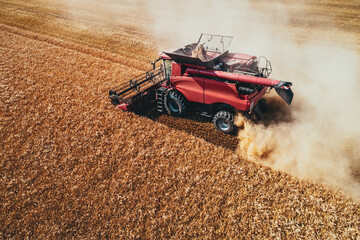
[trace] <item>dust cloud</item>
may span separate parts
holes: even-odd
[[[308,179],[338,187],[359,197],[360,191],[359,177],[360,163],[360,131],[359,122],[360,118],[359,84],[359,69],[360,59],[357,53],[336,44],[330,43],[295,45],[289,43],[285,44],[281,50],[281,56],[285,58],[279,61],[281,68],[278,73],[282,78],[293,82],[295,95],[292,106],[288,107],[285,103],[279,102],[273,103],[281,100],[272,96],[268,100],[270,108],[269,115],[265,115],[262,124],[255,124],[244,120],[244,130],[239,132],[240,141],[238,151],[240,155],[245,156],[249,159],[254,160]],[[288,58],[288,62],[283,60]]]
[[[69,13],[85,18],[92,19],[98,23],[115,25],[121,23],[122,16],[116,12],[127,12],[126,17],[139,16],[139,11],[142,18],[134,18],[134,25],[139,26],[157,41],[159,50],[175,48],[197,41],[202,32],[235,36],[231,51],[266,57],[272,62],[273,70],[271,78],[293,82],[294,99],[292,105],[288,106],[274,93],[267,95],[269,110],[262,122],[255,124],[239,117],[239,124],[245,126],[239,133],[240,142],[237,153],[247,159],[261,163],[319,183],[332,185],[356,196],[360,196],[360,97],[358,93],[360,89],[360,53],[338,40],[352,35],[344,35],[332,26],[332,19],[328,19],[328,31],[317,31],[315,22],[310,29],[291,26],[292,14],[303,7],[304,3],[300,1],[290,4],[273,1],[213,1],[209,0],[189,1],[164,1],[160,0],[148,1],[121,1],[109,0],[96,3],[98,1],[85,1],[65,0],[69,9]],[[91,11],[84,11],[83,2]],[[307,15],[301,16],[306,19]]]
[[[315,29],[293,29],[289,24],[291,17],[288,7],[280,3],[272,2],[271,9],[257,10],[262,2],[255,3],[248,1],[189,1],[173,2],[167,1],[162,5],[159,0],[148,5],[154,16],[152,30],[155,37],[162,36],[166,46],[175,48],[197,40],[197,36],[204,32],[218,34],[231,35],[235,38],[230,50],[259,56],[260,55],[268,57],[274,68],[271,78],[293,82],[294,99],[292,105],[288,106],[274,93],[267,95],[269,110],[262,122],[255,124],[239,117],[237,122],[245,127],[238,133],[240,140],[237,153],[243,157],[304,178],[341,189],[355,196],[360,196],[360,98],[358,93],[360,89],[360,56],[357,51],[338,41],[338,33],[331,26],[331,19],[329,19],[329,31],[323,32],[320,38]],[[303,3],[299,2],[290,6],[301,8]]]

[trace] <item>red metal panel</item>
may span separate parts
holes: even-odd
[[[256,57],[251,55],[240,53],[231,53],[227,54],[227,55],[225,59],[237,59],[245,61],[249,61],[251,59],[256,59]]]
[[[249,105],[250,106],[248,102],[250,101],[246,100],[243,100],[239,98],[235,85],[236,84],[227,83],[214,80],[210,79],[204,79],[204,89],[205,87],[204,96],[204,104],[224,103],[228,104],[234,107],[239,110],[246,111]]]
[[[189,68],[188,70],[187,68],[187,73],[192,74],[198,74],[208,76],[217,77],[241,82],[265,86],[274,86],[280,82],[279,80],[275,80],[271,79],[257,77],[232,73],[219,71],[209,70],[193,69]]]
[[[159,53],[159,57],[161,57],[163,59],[170,59],[168,60],[172,59],[162,51],[162,52]],[[171,51],[170,50],[170,52],[171,52]]]
[[[203,103],[204,101],[203,94],[204,96],[204,84],[203,86],[204,78],[194,77],[178,76],[180,77],[171,77],[171,80],[173,87],[182,93],[188,101]]]
[[[121,110],[128,111],[129,110],[128,106],[129,108],[129,105],[125,103],[121,103],[123,104],[120,104],[116,107]]]
[[[180,76],[181,74],[181,64],[177,63],[173,61],[172,64],[172,71],[171,76]]]

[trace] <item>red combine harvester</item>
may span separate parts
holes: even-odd
[[[289,106],[294,95],[291,89],[292,83],[288,82],[270,79],[268,77],[272,70],[270,62],[263,57],[258,57],[237,53],[229,53],[228,49],[234,37],[218,35],[201,34],[199,41],[174,51],[163,51],[157,60],[152,63],[153,69],[110,90],[109,96],[113,104],[121,110],[132,111],[146,107],[151,102],[156,102],[158,112],[181,116],[190,111],[196,111],[202,115],[213,118],[213,123],[218,130],[227,133],[232,133],[236,128],[234,124],[234,116],[237,111],[242,111],[249,117],[259,119],[267,108],[262,98],[267,91],[274,88],[278,94]]]

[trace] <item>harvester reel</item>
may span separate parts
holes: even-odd
[[[140,86],[138,86],[137,81],[133,80],[130,80],[130,87],[134,87],[134,89],[138,92],[140,92]]]
[[[149,71],[147,72],[146,73],[146,79],[152,79],[150,81],[154,82],[153,73]]]

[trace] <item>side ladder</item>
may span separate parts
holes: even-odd
[[[157,107],[157,111],[163,113],[164,111],[165,104],[166,98],[166,94],[168,90],[168,89],[164,87],[160,87],[160,88],[156,90],[156,99]]]

